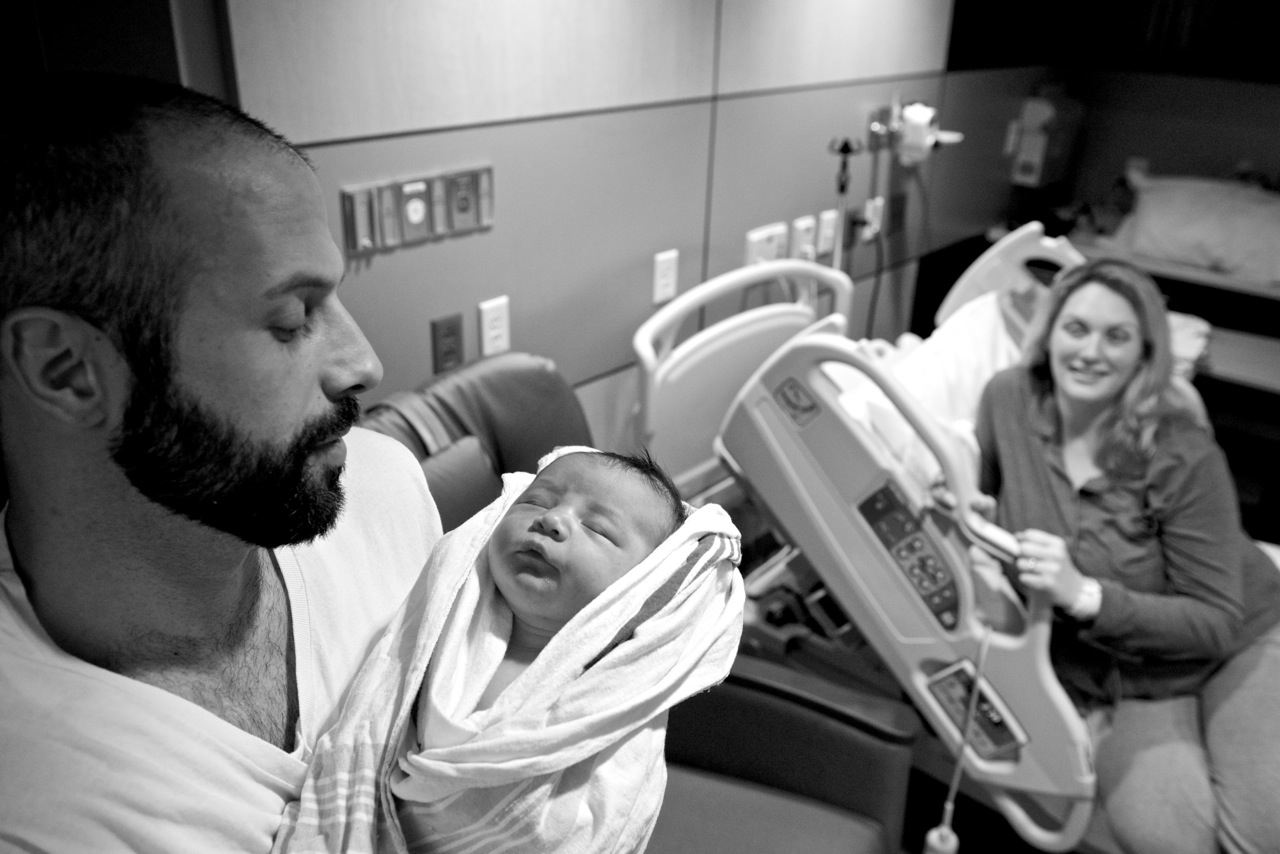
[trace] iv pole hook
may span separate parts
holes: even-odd
[[[853,140],[846,138],[833,138],[828,145],[829,152],[840,156],[840,163],[837,175],[837,193],[839,201],[840,232],[833,248],[832,268],[843,270],[843,261],[844,231],[847,226],[847,193],[849,178],[848,162],[850,156],[861,152],[863,148],[862,140]]]

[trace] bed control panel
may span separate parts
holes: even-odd
[[[957,586],[951,571],[921,528],[918,518],[912,514],[902,496],[888,483],[858,505],[860,512],[941,626],[948,630],[955,630],[959,619],[959,606]]]
[[[967,659],[962,659],[933,675],[929,681],[929,690],[955,726],[961,737],[985,760],[1006,759],[1016,760],[1018,748],[1027,743],[1026,736],[986,681],[982,679],[977,698],[971,698],[974,687],[974,665]],[[966,737],[964,730],[971,700],[974,704],[972,721]]]

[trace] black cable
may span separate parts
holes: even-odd
[[[876,259],[875,270],[870,293],[864,339],[871,340],[884,267],[884,239],[883,232],[879,231],[875,238]]]

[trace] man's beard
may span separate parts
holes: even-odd
[[[342,398],[330,413],[308,422],[296,437],[283,448],[252,439],[201,404],[169,378],[159,389],[146,383],[136,383],[128,402],[121,429],[113,444],[112,455],[135,488],[146,497],[172,511],[252,544],[269,548],[307,542],[328,532],[335,525],[344,504],[340,465],[321,468],[312,462],[315,452],[344,433],[357,422],[361,409],[355,397]]]

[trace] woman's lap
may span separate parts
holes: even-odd
[[[1226,852],[1256,854],[1280,851],[1280,630],[1279,626],[1233,658],[1206,683],[1201,695],[1153,701],[1125,700],[1103,714],[1089,716],[1095,736],[1099,798],[1117,840],[1135,854],[1213,853],[1220,842]]]
[[[1280,625],[1233,658],[1209,680],[1201,693],[1206,742],[1212,762],[1219,809],[1220,841],[1227,852],[1280,852]]]

